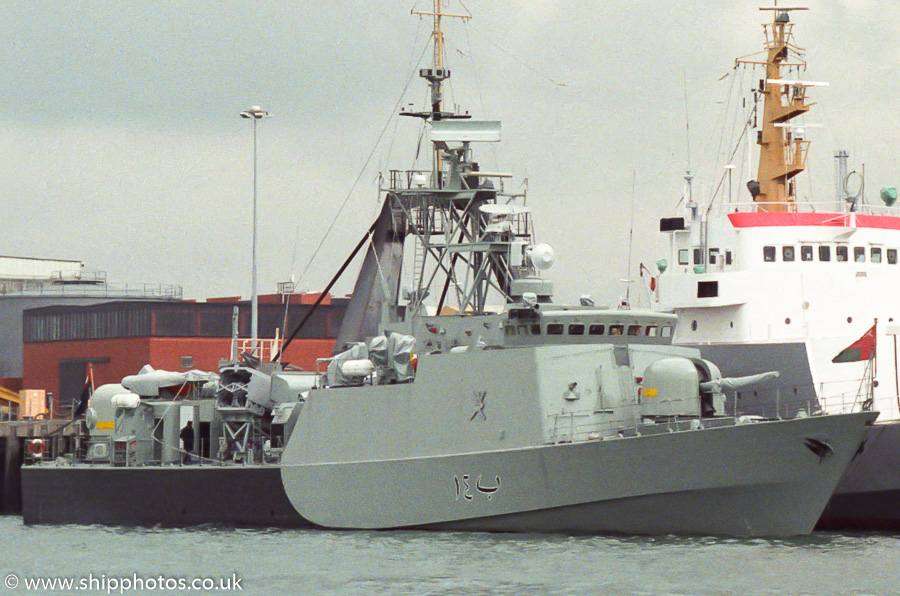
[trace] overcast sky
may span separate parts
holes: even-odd
[[[82,260],[87,268],[107,271],[111,282],[177,284],[192,298],[250,293],[252,129],[237,113],[255,103],[276,114],[259,125],[260,290],[268,293],[294,273],[302,288],[321,289],[377,212],[377,172],[412,166],[417,121],[390,119],[397,103],[422,105],[426,89],[413,70],[430,62],[426,46],[431,22],[410,15],[410,8],[430,9],[431,0],[346,1],[16,2],[0,3],[0,92],[5,109],[0,112],[1,197],[4,203],[4,232],[0,254]],[[701,198],[715,184],[725,162],[718,154],[732,148],[723,111],[735,58],[761,50],[763,14],[757,1],[694,1],[466,0],[473,21],[447,24],[447,62],[453,72],[447,99],[480,118],[503,121],[503,142],[481,153],[487,168],[513,172],[516,189],[526,176],[539,239],[554,246],[559,260],[550,272],[562,302],[590,292],[602,302],[614,302],[623,291],[634,183],[634,270],[663,256],[656,232],[659,217],[670,215],[682,194],[686,162],[685,101],[691,128],[691,157]],[[900,140],[900,4],[896,0],[810,1],[811,11],[794,13],[796,42],[807,50],[807,80],[830,81],[831,87],[814,90],[816,105],[806,118],[813,145],[801,195],[825,201],[833,196],[833,151],[848,148],[854,167],[865,163],[870,200],[882,185],[900,185],[896,146]],[[341,203],[348,204],[315,262],[306,266]],[[447,10],[464,11],[457,0],[448,0]],[[349,291],[352,277],[338,290]]]

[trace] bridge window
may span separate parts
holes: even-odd
[[[689,265],[689,253],[688,249],[680,249],[678,252],[678,261],[679,265]]]
[[[732,253],[730,250],[726,250],[725,255],[725,261],[726,265],[731,265],[732,263]]]
[[[552,323],[547,325],[547,335],[563,335],[564,325],[556,323]]]
[[[866,260],[865,247],[854,247],[854,262],[859,263],[864,263]]]
[[[693,251],[693,262],[695,265],[698,264],[702,264],[703,253],[701,248],[695,248]]]
[[[870,248],[870,259],[872,263],[882,263],[882,252],[881,248],[875,247]]]
[[[582,324],[570,324],[568,327],[568,335],[583,335],[586,327]]]
[[[622,325],[611,325],[609,329],[610,331],[610,335],[616,336],[620,336],[623,335],[624,330],[624,326]]]
[[[787,245],[782,247],[782,255],[783,261],[788,262],[793,262],[795,259],[795,250],[794,246]]]
[[[819,261],[825,262],[830,261],[830,247],[826,245],[820,245],[818,250],[819,254]]]
[[[893,265],[897,264],[897,249],[887,249],[887,263]]]
[[[589,335],[603,335],[605,330],[604,325],[597,324],[593,324],[589,326]]]
[[[648,325],[646,328],[645,332],[648,337],[656,337],[658,334],[658,327],[654,325]]]
[[[809,245],[802,245],[800,250],[801,256],[801,261],[809,262],[813,261],[813,247]]]
[[[764,246],[763,249],[764,262],[775,262],[775,246]]]
[[[662,326],[661,333],[662,337],[671,337],[672,335],[672,326]]]
[[[838,245],[835,249],[835,260],[838,262],[844,262],[848,261],[848,247],[845,245]]]
[[[531,326],[531,333],[534,335],[541,335],[541,325],[538,323],[533,323]]]
[[[714,265],[718,262],[719,256],[719,248],[712,248],[708,250],[709,259],[709,263]]]
[[[642,329],[640,325],[630,325],[628,328],[628,335],[631,336],[640,336],[641,334]]]

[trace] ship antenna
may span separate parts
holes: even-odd
[[[630,300],[630,292],[631,282],[630,278],[632,262],[634,223],[635,187],[636,183],[636,171],[634,169],[632,175],[630,224],[629,229],[629,240],[627,266],[626,277],[626,292],[625,303],[626,307],[630,309],[631,305]]]
[[[443,67],[443,42],[442,17],[458,18],[466,21],[472,18],[472,14],[462,14],[446,13],[442,11],[442,0],[433,0],[433,11],[423,11],[411,10],[411,14],[422,16],[433,16],[433,61],[432,68],[426,68],[420,69],[420,76],[428,81],[430,87],[431,111],[419,113],[404,113],[400,115],[417,116],[427,120],[440,121],[446,117],[453,118],[454,114],[444,113],[442,109],[442,89],[443,81],[450,78],[450,70]],[[435,149],[433,158],[435,179],[439,177],[442,169],[441,150]]]
[[[411,14],[433,17],[433,56],[432,69],[420,69],[420,76],[428,80],[431,90],[431,119],[435,121],[440,120],[446,115],[442,113],[442,84],[444,80],[449,78],[451,72],[443,67],[443,48],[444,44],[442,26],[442,17],[457,18],[467,20],[472,18],[472,14],[462,14],[446,13],[442,11],[442,0],[433,0],[433,11],[423,11],[411,10]]]
[[[686,183],[685,194],[687,199],[686,203],[690,212],[692,221],[697,218],[697,207],[693,200],[692,191],[692,182],[693,176],[691,170],[690,128],[687,83],[686,69],[683,69],[683,84],[684,94],[685,116],[686,146],[686,169],[684,178]]]

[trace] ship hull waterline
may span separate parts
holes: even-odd
[[[868,432],[863,448],[854,458],[837,486],[816,527],[821,530],[861,530],[884,531],[900,529],[900,421],[877,421]],[[815,397],[806,346],[802,341],[786,343],[714,344],[692,346],[700,349],[703,357],[721,363],[730,373],[738,375],[747,374],[761,367],[783,371],[778,384],[788,388],[795,386],[800,389],[794,400],[783,399],[779,404],[772,392],[757,392],[742,399],[741,406],[745,411],[771,415],[778,408],[783,415],[791,415],[814,401]]]
[[[811,533],[835,486],[877,414],[862,413],[762,422],[608,440],[464,454],[366,462],[282,465],[282,475],[288,497],[303,517],[322,527],[357,529],[424,528],[479,531],[756,536],[784,537]],[[818,454],[807,445],[809,439],[828,444],[834,453]]]
[[[120,467],[83,465],[69,466],[32,465],[22,467],[23,520],[25,524],[91,524],[153,527],[184,527],[208,524],[255,527],[309,527],[309,523],[298,515],[285,496],[277,466],[266,465],[226,466],[172,466]]]

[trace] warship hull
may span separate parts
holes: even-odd
[[[77,465],[69,466],[34,465],[22,467],[23,521],[27,524],[99,524],[108,525],[181,527],[206,524],[221,524],[237,526],[256,526],[301,527],[309,525],[293,508],[285,495],[277,466],[213,466],[121,467]]]
[[[743,424],[614,439],[496,451],[391,460],[285,465],[281,468],[287,494],[299,512],[316,525],[335,528],[422,528],[481,531],[776,536],[802,535],[811,532],[846,467],[858,449],[876,413],[862,413]],[[811,439],[831,446],[830,453],[816,453],[809,445]]]
[[[874,424],[867,434],[863,448],[853,459],[823,513],[816,528],[832,530],[900,530],[900,421],[888,421]],[[693,346],[700,349],[704,357],[721,363],[728,370],[741,375],[764,366],[783,371],[779,384],[787,388],[782,395],[777,396],[772,392],[759,391],[740,405],[744,410],[769,415],[778,409],[783,416],[807,408],[816,401],[812,390],[813,384],[805,344],[801,342],[779,344],[730,344]],[[799,387],[795,393],[792,386]]]

